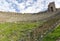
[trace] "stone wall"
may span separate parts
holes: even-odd
[[[35,21],[42,20],[49,17],[54,15],[57,11],[55,12],[48,12],[42,13],[30,14],[24,14],[16,13],[4,12],[0,12],[0,22],[11,22],[24,21]],[[51,13],[51,14],[50,15],[50,13]]]

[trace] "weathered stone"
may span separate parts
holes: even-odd
[[[55,4],[55,2],[51,2],[48,6],[48,11],[52,12],[56,11]]]

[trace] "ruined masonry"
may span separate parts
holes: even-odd
[[[55,2],[51,2],[48,6],[48,11],[53,12],[57,11],[56,10],[55,6]]]

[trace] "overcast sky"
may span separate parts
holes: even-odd
[[[27,13],[35,13],[46,10],[48,6],[49,3],[54,1],[56,5],[56,8],[59,8],[60,6],[60,0],[0,0],[0,11],[5,11],[14,12]]]

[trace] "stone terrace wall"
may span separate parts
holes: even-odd
[[[11,12],[13,13],[7,12],[0,12],[0,22],[11,22],[24,21],[35,21],[42,20],[49,17],[54,15],[54,13],[55,15],[57,11],[55,12],[47,12],[41,13],[31,14],[27,14],[15,13]]]

